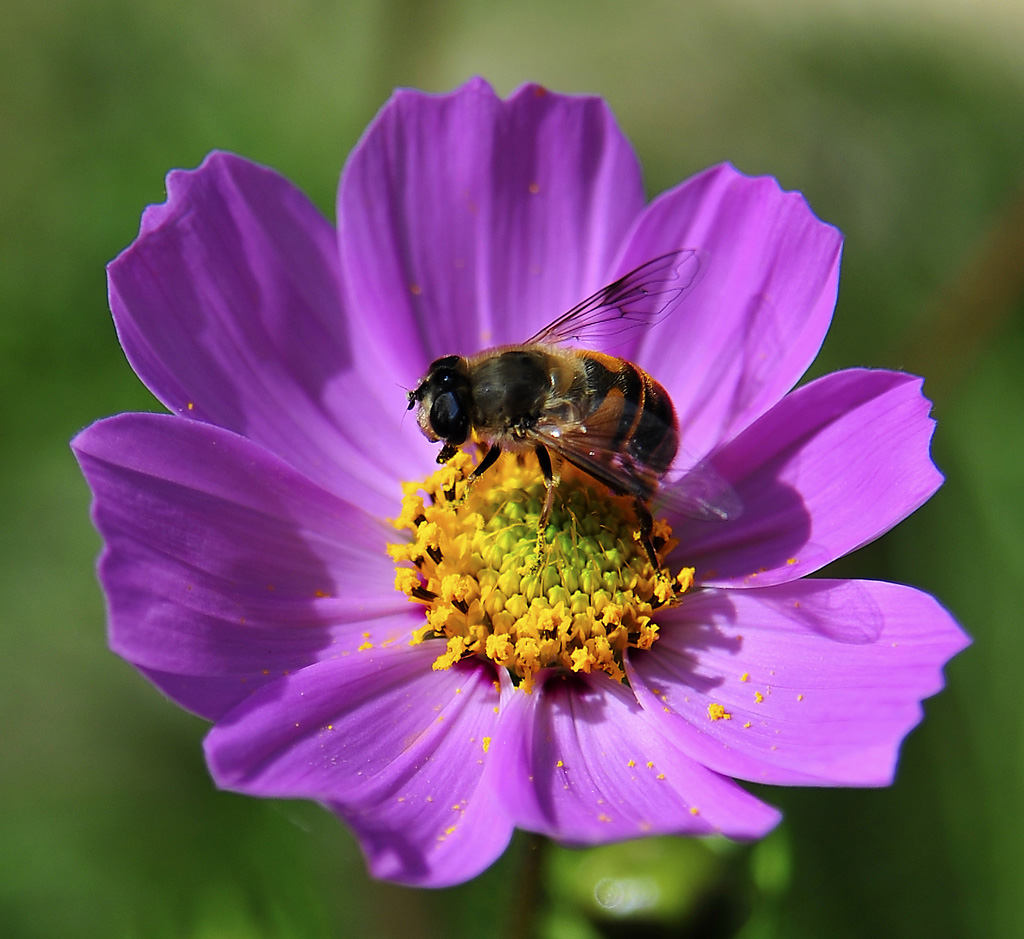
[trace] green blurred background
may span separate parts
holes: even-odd
[[[925,374],[939,424],[934,453],[949,482],[927,506],[883,541],[836,565],[836,573],[911,582],[940,596],[976,640],[948,669],[948,690],[927,704],[926,723],[907,740],[896,785],[888,790],[762,790],[788,817],[780,830],[756,848],[662,839],[588,852],[549,851],[540,872],[538,919],[544,936],[1024,937],[1021,694],[1024,592],[1024,325],[1024,7],[1014,2],[755,2],[415,2],[228,0],[7,0],[0,46],[0,936],[9,937],[279,937],[500,935],[517,929],[521,867],[535,860],[536,844],[521,837],[498,865],[474,883],[444,892],[415,891],[369,882],[351,835],[312,805],[257,801],[213,791],[201,760],[202,723],[169,704],[105,648],[103,603],[92,573],[99,542],[88,521],[88,495],[66,444],[75,431],[101,415],[156,407],[120,354],[106,308],[104,264],[133,239],[144,204],[161,201],[166,170],[195,166],[212,147],[231,149],[282,170],[331,217],[339,168],[365,125],[396,84],[444,91],[479,72],[505,95],[525,80],[606,96],[639,151],[652,195],[717,160],[776,176],[847,234],[837,319],[814,373],[852,365],[894,366]]]

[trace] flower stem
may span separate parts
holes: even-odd
[[[520,854],[518,880],[512,896],[512,904],[506,925],[505,936],[509,939],[529,939],[538,935],[538,918],[542,902],[542,876],[548,843],[547,838],[529,832],[525,837]]]

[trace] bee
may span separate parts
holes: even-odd
[[[679,451],[679,429],[673,404],[666,389],[638,365],[626,359],[589,349],[565,347],[565,343],[610,339],[630,330],[644,329],[672,311],[697,282],[701,262],[695,250],[679,250],[655,258],[599,290],[521,344],[491,348],[471,356],[447,355],[436,359],[413,391],[408,392],[408,409],[417,408],[417,424],[429,441],[444,443],[436,460],[444,464],[469,439],[489,447],[470,476],[471,481],[486,472],[502,453],[535,452],[545,481],[546,495],[539,522],[539,538],[545,530],[559,481],[558,464],[563,459],[608,487],[613,493],[633,497],[641,540],[654,567],[660,567],[651,537],[653,522],[650,506]],[[689,469],[684,486],[674,488],[673,504],[687,514],[704,519],[727,519],[736,516],[740,505],[727,484],[708,467],[699,464]]]

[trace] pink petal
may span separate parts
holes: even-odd
[[[838,286],[841,233],[817,219],[800,193],[782,191],[775,179],[746,177],[727,164],[708,169],[657,198],[644,212],[628,242],[621,267],[628,270],[667,251],[684,247],[701,250],[701,280],[672,316],[652,328],[642,338],[633,357],[668,389],[676,406],[684,449],[697,459],[738,433],[771,407],[794,386],[816,356],[832,318]]]
[[[326,493],[283,462],[251,442],[219,428],[167,415],[129,414],[99,422],[78,435],[72,444],[94,493],[94,520],[106,544],[99,572],[108,597],[111,648],[144,669],[217,680],[231,703],[273,676],[364,644],[407,637],[418,622],[415,609],[393,587],[394,567],[384,550],[389,529],[359,508]],[[179,684],[180,702],[212,718],[213,687],[208,684],[193,697]]]
[[[760,586],[797,579],[875,539],[921,506],[943,482],[928,453],[934,422],[929,416],[930,402],[921,395],[921,379],[900,372],[849,370],[828,375],[793,392],[714,457],[714,466],[735,489],[744,507],[741,516],[722,524],[681,519],[672,527],[681,544],[672,560],[697,566],[697,578],[708,585]]]
[[[499,731],[496,776],[500,780],[505,804],[519,826],[568,843],[589,844],[661,833],[702,834],[717,832],[738,839],[760,837],[777,824],[779,814],[725,778],[710,771],[687,756],[658,731],[656,722],[640,708],[629,688],[604,676],[565,676],[551,673],[531,694],[515,691],[503,711]]]
[[[685,753],[717,772],[752,781],[793,785],[887,785],[893,780],[900,742],[922,717],[920,701],[943,688],[941,666],[969,642],[950,615],[928,594],[889,582],[810,580],[751,590],[708,590],[687,597],[663,626],[660,637],[650,652],[630,654],[628,675],[639,700]],[[719,705],[726,716],[708,712]]]
[[[419,885],[440,886],[468,879],[493,862],[507,845],[513,827],[495,801],[487,773],[489,743],[498,719],[494,670],[467,664],[438,672],[432,670],[439,643],[367,652],[315,664],[284,678],[254,695],[214,727],[206,739],[206,756],[215,780],[223,787],[253,795],[314,798],[325,801],[353,826],[375,876]]]
[[[167,177],[168,202],[146,209],[138,239],[109,266],[109,299],[122,345],[136,373],[171,411],[231,429],[258,442],[331,491],[358,499],[372,511],[385,514],[397,467],[429,466],[422,442],[399,432],[404,405],[401,389],[387,380],[352,331],[352,318],[343,304],[335,232],[300,191],[278,174],[227,153],[213,153],[194,171],[174,171]]]
[[[372,311],[376,321],[378,351],[400,383],[410,387],[439,355],[475,353],[488,346],[521,341],[604,284],[626,229],[644,205],[639,170],[633,153],[602,99],[555,95],[535,85],[524,86],[505,102],[497,98],[490,86],[477,78],[446,97],[411,91],[397,91],[366,133],[344,170],[339,196],[339,237],[353,309]]]

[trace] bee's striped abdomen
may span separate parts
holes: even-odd
[[[644,388],[642,407],[639,419],[628,441],[627,452],[636,462],[646,466],[660,476],[668,470],[678,450],[678,432],[673,405],[667,391],[648,374],[637,369],[642,377]]]
[[[638,467],[659,476],[667,471],[678,449],[678,436],[673,405],[667,391],[648,374],[629,361],[598,353],[586,353],[582,358],[589,388],[592,417],[599,413],[604,420],[618,422],[610,444],[611,450],[620,454]]]

